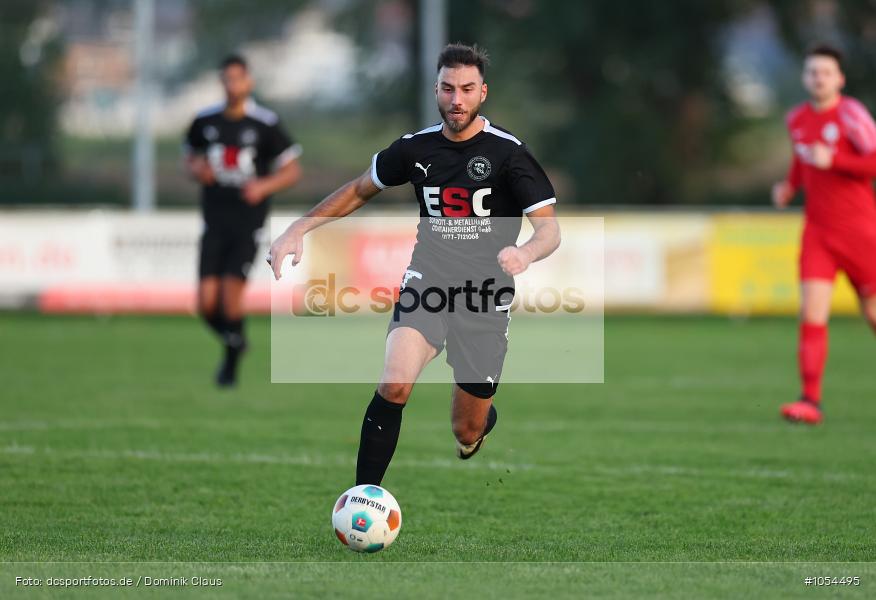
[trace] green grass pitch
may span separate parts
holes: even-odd
[[[250,320],[251,347],[238,390],[222,392],[210,384],[220,350],[194,318],[77,318],[0,313],[0,597],[58,597],[73,596],[142,597],[142,588],[61,589],[16,586],[15,577],[219,577],[222,588],[160,588],[159,594],[182,592],[210,597],[645,597],[874,597],[876,587],[876,341],[861,320],[836,320],[831,326],[831,349],[825,385],[826,422],[818,428],[788,425],[778,418],[778,405],[795,397],[795,322],[783,319],[607,317],[605,385],[506,385],[498,394],[499,424],[481,454],[465,464],[456,459],[449,423],[449,385],[418,385],[405,414],[401,440],[384,485],[396,495],[404,514],[403,530],[393,547],[374,555],[354,555],[339,544],[331,531],[330,512],[337,495],[352,484],[361,417],[373,385],[270,385],[267,319]],[[804,587],[805,576],[860,576],[860,586]]]

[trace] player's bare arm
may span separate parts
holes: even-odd
[[[808,151],[800,155],[801,159],[805,162],[819,169],[825,170],[830,169],[833,164],[834,152],[829,146],[821,142],[815,142],[808,147]]]
[[[514,276],[525,271],[531,263],[541,260],[549,256],[559,247],[561,239],[560,230],[553,206],[548,205],[531,212],[527,216],[534,229],[533,234],[528,241],[520,246],[509,246],[502,249],[497,257],[500,266],[506,274]]]
[[[779,209],[784,209],[792,202],[801,185],[801,171],[803,160],[800,154],[799,149],[795,148],[790,168],[786,177],[783,181],[778,182],[772,187],[771,194],[773,205]]]
[[[833,170],[845,173],[849,175],[860,177],[876,178],[876,152],[864,155],[856,155],[848,154],[840,156],[829,146],[820,142],[816,142],[809,146],[805,162],[820,170]]]
[[[298,159],[287,162],[279,167],[276,171],[266,176],[252,179],[246,183],[241,191],[244,200],[251,205],[259,204],[267,197],[295,185],[301,179],[301,168]]]
[[[187,172],[190,177],[201,184],[206,186],[215,184],[215,175],[205,155],[197,153],[190,153],[186,155],[184,165]]]
[[[302,217],[293,222],[272,244],[268,260],[276,279],[280,280],[282,263],[286,256],[293,255],[292,266],[297,265],[301,260],[303,252],[303,238],[306,233],[328,222],[349,215],[367,203],[370,199],[381,191],[373,182],[369,169],[360,176],[346,184],[328,196]]]
[[[791,202],[796,194],[796,190],[790,182],[785,181],[775,183],[772,189],[772,200],[773,204],[776,208],[783,209],[787,207]]]

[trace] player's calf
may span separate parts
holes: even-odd
[[[462,426],[455,421],[453,425],[454,434],[457,441],[457,457],[463,460],[467,460],[476,454],[481,448],[486,438],[495,426],[497,419],[497,412],[494,405],[491,404],[489,408],[485,423],[468,423]]]
[[[483,419],[478,420],[470,417],[464,420],[457,419],[452,422],[452,431],[454,436],[459,443],[463,445],[470,445],[476,443],[484,433],[485,429],[485,423]]]
[[[495,393],[495,383],[472,383],[470,378],[461,377],[455,372],[456,384],[453,389],[453,396],[451,418],[453,432],[456,439],[456,453],[459,458],[464,460],[470,458],[479,451],[486,437],[495,425],[497,418],[497,412],[492,403],[492,399]]]

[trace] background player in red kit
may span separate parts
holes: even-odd
[[[257,248],[259,234],[266,218],[271,195],[295,184],[301,173],[298,161],[301,150],[282,126],[276,113],[255,103],[250,96],[254,86],[245,59],[233,54],[221,63],[221,78],[226,101],[200,111],[190,127],[185,138],[186,166],[190,176],[202,185],[201,201],[204,229],[201,239],[199,270],[198,311],[207,324],[219,337],[224,349],[224,356],[216,376],[218,386],[235,385],[238,361],[246,346],[243,323],[243,296],[247,275]]]
[[[803,74],[803,84],[811,99],[793,109],[787,116],[787,125],[793,146],[793,161],[786,180],[775,185],[772,192],[773,203],[780,208],[787,206],[799,189],[805,193],[805,222],[799,263],[802,299],[798,357],[802,389],[801,400],[781,406],[781,413],[786,419],[813,424],[821,422],[821,382],[828,351],[827,329],[834,280],[838,270],[845,272],[858,293],[864,315],[876,331],[876,201],[872,181],[876,176],[876,125],[866,108],[859,102],[840,93],[845,83],[840,52],[828,46],[817,46],[807,53]]]

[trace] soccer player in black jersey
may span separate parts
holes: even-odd
[[[399,437],[402,411],[423,368],[445,348],[454,377],[451,420],[459,458],[467,459],[476,453],[498,418],[493,403],[506,351],[510,304],[513,298],[513,277],[552,253],[561,241],[554,213],[555,193],[543,170],[519,139],[478,114],[487,94],[483,71],[488,59],[481,49],[452,43],[439,56],[436,99],[443,122],[415,133],[405,135],[374,156],[370,169],[332,194],[294,223],[272,244],[269,260],[276,278],[280,277],[282,260],[291,253],[293,266],[301,260],[304,234],[327,221],[353,213],[385,187],[412,183],[418,200],[421,217],[413,257],[404,277],[387,336],[384,369],[379,384],[363,420],[356,474],[357,484],[380,484],[391,459]],[[515,246],[525,213],[535,229],[527,243]]]
[[[225,102],[205,109],[198,114],[188,130],[185,142],[185,163],[188,173],[202,185],[201,205],[204,222],[200,251],[198,301],[198,311],[210,328],[218,334],[226,352],[215,378],[219,386],[233,386],[236,382],[237,365],[246,345],[243,323],[243,296],[247,275],[255,254],[259,235],[267,214],[271,195],[295,184],[301,173],[298,161],[301,149],[283,128],[274,112],[255,103],[250,96],[254,85],[246,63],[242,57],[234,55],[227,58],[221,63],[221,80],[226,96]]]

